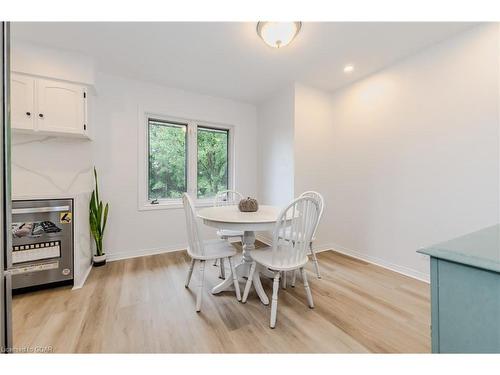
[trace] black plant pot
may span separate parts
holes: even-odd
[[[93,266],[96,267],[104,266],[106,263],[106,254],[104,254],[100,256],[94,255],[93,258]]]

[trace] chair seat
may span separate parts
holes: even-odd
[[[217,231],[217,236],[221,238],[242,237],[244,234],[244,232],[242,231],[232,230],[222,229]]]
[[[235,248],[228,242],[219,238],[214,240],[207,240],[203,241],[204,245],[204,255],[198,255],[192,254],[189,247],[188,247],[187,251],[191,258],[198,260],[210,260],[228,257],[234,256],[237,252]]]
[[[253,250],[252,249],[251,255],[254,260],[258,263],[269,269],[279,271],[287,271],[297,269],[303,267],[308,261],[308,257],[306,256],[295,264],[291,264],[283,266],[273,260],[273,252],[271,247],[265,247]],[[276,254],[276,259],[280,260],[279,251],[290,251],[290,249],[283,247],[278,248],[278,254]]]

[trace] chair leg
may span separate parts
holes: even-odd
[[[296,280],[297,270],[293,270],[292,272],[292,276],[291,287],[295,287]]]
[[[218,263],[219,259],[215,259],[213,265],[214,266],[218,266]]]
[[[193,260],[192,258],[191,261],[188,271],[188,273],[185,284],[185,288],[188,288],[191,278],[192,275],[195,262],[194,258]]]
[[[301,268],[300,270],[301,272],[305,290],[308,302],[310,308],[314,308],[314,304],[311,291],[307,280],[306,272],[304,268]]]
[[[224,260],[222,257],[220,260],[219,258],[220,269],[220,273],[219,278],[224,279],[225,279],[225,267]]]
[[[231,271],[233,280],[233,284],[234,284],[236,296],[238,301],[241,301],[241,296],[238,278],[236,274],[235,268],[231,257],[228,257],[228,261],[230,266]],[[220,260],[223,262],[223,259]]]
[[[282,288],[285,289],[287,288],[287,273],[288,272],[284,271],[282,273],[281,284],[282,282]]]
[[[199,312],[201,311],[202,296],[203,292],[204,275],[205,261],[201,259],[199,269],[199,280],[197,297],[196,302],[196,311]]]
[[[252,262],[249,275],[247,281],[245,285],[244,293],[243,294],[242,303],[246,303],[248,296],[252,283],[253,277],[256,267],[256,262]]]
[[[280,272],[277,272],[274,278],[273,285],[273,291],[271,308],[270,327],[271,328],[275,328],[277,316],[277,312],[278,294],[279,286]]]
[[[312,246],[312,241],[310,244],[310,250],[312,255],[313,261],[314,266],[316,274],[318,279],[321,279],[321,275],[320,273],[318,261],[315,253]]]

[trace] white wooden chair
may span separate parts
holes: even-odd
[[[233,263],[232,258],[236,253],[236,249],[227,241],[220,239],[203,241],[200,236],[200,232],[193,205],[190,197],[185,192],[182,196],[186,219],[188,239],[188,245],[187,252],[192,259],[190,265],[185,285],[188,288],[193,271],[195,263],[199,262],[199,270],[198,291],[196,301],[196,310],[198,313],[201,309],[202,294],[203,292],[204,274],[205,262],[217,259],[222,259],[227,258],[232,272],[234,285],[237,299],[240,301],[241,297],[239,285]]]
[[[314,199],[318,202],[319,208],[319,214],[318,221],[314,229],[310,244],[309,245],[309,250],[312,256],[314,268],[318,279],[321,279],[321,276],[318,262],[316,254],[313,248],[313,243],[315,240],[316,232],[323,213],[324,207],[324,200],[321,194],[317,192],[313,191],[306,191],[299,196],[302,197],[310,197]],[[296,272],[293,272],[292,277],[292,286],[295,286]],[[290,237],[290,229],[284,233],[285,239],[287,239]],[[284,287],[286,287],[286,273],[282,281]]]
[[[251,265],[250,272],[244,291],[242,302],[246,302],[256,268],[257,263],[274,272],[273,292],[271,308],[270,327],[274,328],[276,323],[279,282],[281,274],[288,271],[300,270],[302,277],[307,297],[308,303],[310,308],[314,307],[312,296],[304,267],[309,260],[308,255],[310,242],[319,218],[319,214],[320,210],[318,201],[311,197],[300,197],[291,202],[280,214],[273,233],[273,242],[271,247],[252,250],[252,257],[254,260]],[[286,239],[284,235],[287,231],[290,235]]]
[[[242,194],[237,191],[231,190],[225,190],[217,193],[214,199],[213,207],[234,205],[238,205],[241,199],[243,199]],[[227,240],[234,238],[238,238],[242,243],[243,239],[243,231],[229,230],[225,229],[221,229],[217,231],[217,236],[222,239]],[[224,260],[222,259],[219,260],[215,259],[214,266],[216,266],[218,261],[220,265],[220,277],[225,280],[225,271]]]

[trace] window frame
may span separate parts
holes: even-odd
[[[196,183],[195,189],[196,199],[199,201],[204,201],[208,200],[212,201],[216,197],[202,198],[200,199],[198,196],[198,132],[200,129],[208,131],[214,131],[227,132],[227,142],[228,142],[227,146],[226,155],[228,163],[227,168],[227,190],[231,190],[231,173],[230,164],[231,166],[230,159],[230,150],[232,142],[231,141],[231,130],[227,128],[217,127],[210,125],[208,126],[197,123],[196,126],[196,178],[195,185]]]
[[[187,192],[193,200],[196,207],[205,207],[213,205],[213,198],[203,198],[199,199],[197,195],[197,178],[198,150],[197,133],[198,127],[210,129],[228,131],[228,145],[227,149],[228,159],[228,189],[234,189],[235,183],[235,175],[234,171],[235,159],[235,141],[235,127],[231,125],[173,116],[166,115],[156,111],[139,110],[138,143],[139,141],[138,154],[138,210],[142,211],[168,209],[178,209],[183,207],[181,198],[159,199],[157,204],[152,204],[148,198],[149,170],[149,119],[177,124],[186,124],[187,128],[186,136],[187,140],[186,146]]]
[[[149,181],[151,176],[150,173],[150,159],[149,161],[151,143],[150,140],[151,129],[150,126],[150,122],[158,122],[156,123],[164,122],[168,126],[176,126],[185,128],[185,145],[184,149],[185,153],[185,161],[184,170],[186,191],[189,177],[188,173],[189,155],[189,136],[188,134],[189,126],[187,122],[180,122],[168,121],[150,116],[148,116],[146,125],[147,129],[147,146],[146,150],[147,166],[147,176],[146,197],[147,201],[151,202],[152,200],[149,196]],[[168,202],[175,201],[181,198],[163,198],[157,200],[162,201]]]

